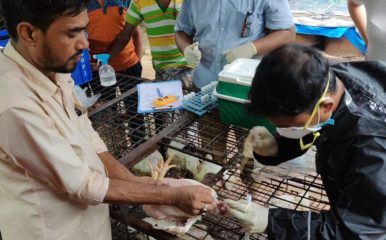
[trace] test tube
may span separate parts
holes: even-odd
[[[252,203],[252,196],[251,194],[247,194],[246,198],[247,202],[247,203],[248,209]],[[245,232],[244,239],[245,240],[249,240],[250,238],[250,234],[249,232]]]

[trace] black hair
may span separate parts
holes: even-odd
[[[89,0],[0,0],[0,8],[1,12],[0,15],[3,15],[4,21],[9,34],[12,39],[16,41],[18,40],[17,31],[17,27],[20,22],[28,22],[45,32],[54,21],[60,16],[64,15],[75,16],[77,15],[87,8]]]
[[[287,44],[275,50],[263,58],[256,71],[249,94],[250,103],[248,107],[250,112],[257,115],[268,116],[294,116],[305,112],[310,114],[325,89],[329,75],[330,75],[330,80],[328,92],[335,92],[336,88],[335,74],[330,70],[330,66],[326,58],[323,57],[319,51],[314,48],[295,44]]]

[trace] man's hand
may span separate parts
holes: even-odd
[[[246,140],[246,144],[250,144],[252,147],[254,152],[259,155],[266,157],[272,157],[277,156],[278,152],[278,146],[275,138],[274,137],[265,127],[258,126],[251,129],[249,134]]]
[[[175,206],[179,208],[186,213],[194,216],[203,213],[204,209],[209,211],[213,210],[216,206],[216,200],[212,197],[210,189],[200,186],[190,185],[192,186],[183,186],[174,188],[174,200],[173,202]],[[206,209],[205,208],[206,205]]]
[[[269,209],[259,205],[260,204],[252,203],[248,204],[247,201],[243,200],[235,201],[228,199],[224,201],[229,205],[230,209],[228,210],[231,215],[236,218],[245,230],[250,233],[261,233],[265,231],[268,225],[268,217]]]
[[[233,49],[229,50],[224,53],[225,58],[227,62],[227,63],[231,63],[235,60],[239,58],[250,58],[257,54],[257,52],[256,48],[252,42],[247,42],[249,43],[246,43]]]
[[[192,68],[196,67],[199,63],[201,58],[201,52],[198,47],[199,43],[197,42],[194,43],[186,47],[183,52],[187,62],[189,66],[194,67]]]

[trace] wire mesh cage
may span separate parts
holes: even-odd
[[[267,207],[281,207],[305,211],[317,211],[329,209],[328,199],[324,190],[322,182],[318,175],[310,171],[305,172],[299,171],[290,171],[283,167],[256,166],[255,162],[246,159],[243,155],[243,144],[248,132],[244,129],[222,124],[216,110],[200,118],[191,117],[178,126],[174,126],[172,131],[162,137],[160,144],[168,147],[174,151],[197,158],[204,162],[213,162],[222,169],[215,174],[208,174],[202,181],[213,188],[218,194],[220,200],[229,199],[237,200],[246,198],[247,194],[251,194],[255,202]],[[122,206],[111,210],[111,216],[117,220],[119,224],[113,224],[113,229],[126,232],[130,229],[136,228],[142,235],[134,237],[122,234],[113,236],[115,240],[128,239],[206,239],[244,239],[245,232],[235,219],[211,214],[204,215],[200,221],[196,222],[186,234],[178,237],[161,231],[155,231],[150,224],[143,221],[145,217],[141,206]],[[265,234],[252,234],[249,239],[268,239]],[[193,177],[191,176],[183,176],[177,171],[171,171],[167,177]],[[313,161],[312,151],[306,157],[309,161]],[[187,162],[193,158],[187,158]]]
[[[269,178],[265,176],[258,179],[249,178],[245,178],[239,169],[232,169],[222,181],[218,181],[212,188],[217,192],[220,200],[229,199],[235,200],[246,199],[247,194],[253,195],[253,201],[266,207],[280,207],[299,210],[300,211],[317,211],[329,209],[329,203],[320,178],[315,174],[302,175],[296,172],[292,175],[288,175],[284,178],[280,177],[276,177],[272,174]],[[245,233],[243,229],[233,217],[225,217],[212,214],[208,214],[203,216],[201,220],[195,223],[191,229],[184,235],[176,237],[172,236],[166,237],[156,232],[148,232],[147,229],[151,229],[151,225],[146,228],[141,228],[140,230],[156,239],[195,239],[200,240],[219,239],[244,239]],[[112,210],[112,217],[122,214],[120,219],[122,222],[138,229],[137,224],[145,217],[140,206],[125,206],[120,210]],[[249,239],[267,239],[266,234],[252,234]],[[125,222],[125,215],[129,215],[135,219],[128,222]],[[274,173],[276,169],[270,169],[270,173]],[[117,239],[132,239],[130,238],[114,238]]]
[[[102,94],[95,107],[92,111],[91,109],[89,116],[94,128],[105,142],[110,152],[118,159],[126,155],[137,147],[150,139],[181,116],[182,112],[163,112],[148,114],[139,114],[137,111],[138,96],[136,90],[136,85],[147,80],[124,75],[117,74],[118,82],[117,86],[105,88],[97,84],[88,84],[89,89],[87,94]]]
[[[171,148],[189,155],[197,157],[203,160],[211,162],[228,168],[235,163],[231,161],[242,148],[245,137],[248,131],[245,129],[234,126],[225,125],[221,123],[218,111],[214,110],[201,118],[193,119],[181,130],[177,129],[166,136],[161,143],[166,145]]]

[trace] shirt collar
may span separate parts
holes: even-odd
[[[10,40],[3,50],[3,54],[5,55],[17,63],[27,75],[29,79],[25,81],[30,81],[28,84],[32,86],[42,100],[45,101],[53,96],[58,89],[58,86],[23,57],[14,47]],[[60,86],[62,82],[66,81],[70,82],[71,80],[68,74],[59,74],[59,73],[55,75],[55,79],[58,85]]]

